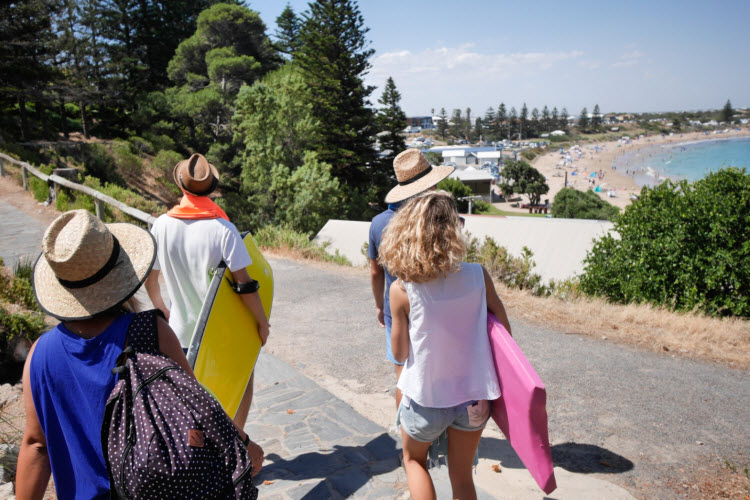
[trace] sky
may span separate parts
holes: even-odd
[[[392,77],[402,97],[401,106],[408,116],[428,115],[433,111],[471,108],[473,117],[482,116],[490,106],[495,110],[501,102],[520,111],[524,101],[529,108],[566,108],[570,115],[578,115],[585,106],[590,114],[597,103],[603,113],[721,109],[729,98],[735,109],[750,107],[750,0],[682,0],[514,1],[498,0],[430,1],[360,0],[358,4],[368,30],[367,37],[375,51],[365,82],[377,87],[370,98],[374,107],[388,77]],[[245,3],[260,14],[271,36],[276,29],[275,20],[288,3],[298,15],[307,9],[308,1],[250,0]]]

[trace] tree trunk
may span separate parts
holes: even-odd
[[[19,104],[20,122],[21,140],[24,141],[28,140],[29,136],[28,122],[27,118],[26,109],[26,96],[22,93],[18,97]]]
[[[61,100],[59,104],[60,118],[60,127],[65,139],[69,139],[69,134],[67,124],[67,119],[65,107],[65,102]]]
[[[84,102],[79,102],[80,110],[81,108],[81,113],[82,131],[85,138],[88,139],[89,137],[88,116],[86,106]]]

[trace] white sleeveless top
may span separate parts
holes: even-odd
[[[487,330],[487,309],[485,284],[481,265],[473,263],[462,263],[462,270],[426,283],[404,283],[410,304],[409,325],[410,348],[408,358],[397,385],[404,395],[422,406],[434,408],[449,408],[471,400],[496,399],[500,397],[500,390],[491,352]]]

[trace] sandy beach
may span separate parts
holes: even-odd
[[[566,170],[568,177],[568,186],[583,191],[600,185],[602,191],[597,193],[601,198],[622,209],[632,202],[631,195],[639,195],[642,185],[647,183],[648,179],[643,172],[631,172],[643,162],[639,156],[653,154],[649,149],[668,144],[676,144],[707,140],[719,140],[733,137],[750,136],[749,128],[715,135],[694,132],[662,136],[652,135],[641,138],[632,137],[629,143],[618,141],[591,142],[580,144],[580,148],[571,148],[563,154],[552,144],[548,153],[535,157],[531,164],[545,176],[550,189],[547,195],[542,197],[542,202],[547,199],[552,203],[556,194],[564,187]],[[498,209],[528,214],[528,209],[513,208],[510,201],[494,204]],[[597,177],[591,177],[594,172]]]

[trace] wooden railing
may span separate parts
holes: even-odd
[[[104,205],[105,203],[138,220],[147,224],[150,229],[156,218],[149,214],[125,204],[111,197],[84,185],[78,184],[69,180],[54,174],[50,175],[45,174],[28,163],[17,160],[7,155],[0,153],[0,176],[5,176],[4,164],[7,162],[18,166],[21,170],[23,188],[28,191],[28,175],[29,173],[47,183],[53,187],[60,186],[86,194],[94,199],[96,214],[98,218],[104,221],[105,219]]]

